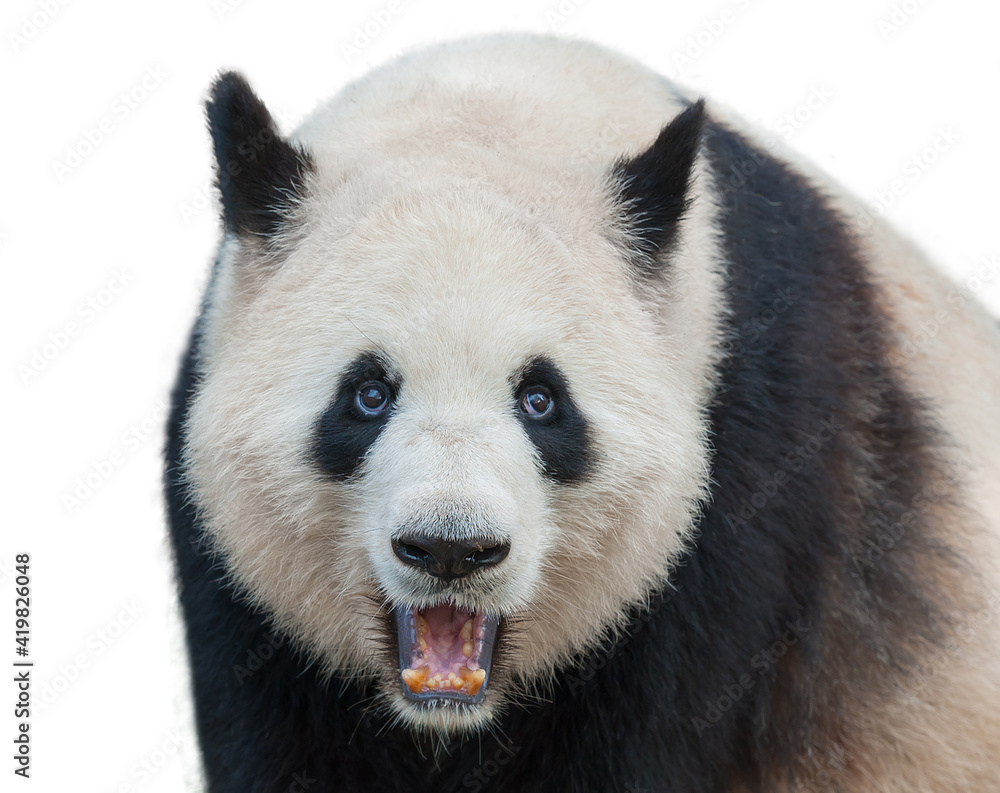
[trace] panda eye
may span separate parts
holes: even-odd
[[[523,413],[532,418],[539,418],[550,414],[554,407],[554,400],[549,390],[543,386],[529,386],[523,390],[519,403],[520,408]]]
[[[390,389],[386,383],[379,381],[369,381],[362,384],[357,390],[355,398],[355,405],[363,418],[374,418],[379,416],[388,408],[390,401]]]

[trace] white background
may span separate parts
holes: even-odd
[[[33,779],[12,778],[13,707],[5,704],[0,726],[3,790],[176,792],[194,780],[197,755],[185,714],[186,686],[160,489],[163,409],[219,232],[202,104],[207,87],[221,67],[242,69],[286,131],[349,79],[409,48],[474,32],[520,29],[576,35],[603,41],[757,120],[863,197],[882,206],[894,181],[902,188],[885,211],[962,282],[1000,253],[995,224],[998,216],[1000,59],[996,46],[1000,7],[994,0],[848,0],[820,3],[785,0],[644,3],[627,0],[485,4],[440,0],[346,3],[202,0],[162,3],[5,0],[0,17],[0,107],[4,108],[0,170],[0,259],[3,263],[4,502],[8,507],[0,548],[0,662],[8,670],[13,655],[13,559],[20,552],[32,553]],[[1000,309],[1000,282],[966,282],[987,304]],[[958,135],[924,170],[912,159],[942,137]],[[15,686],[0,683],[0,702],[14,704]],[[781,119],[798,109],[802,120],[797,129]],[[89,299],[106,301],[98,314],[87,310]],[[95,487],[77,492],[89,474]]]

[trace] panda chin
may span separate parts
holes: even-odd
[[[398,635],[400,680],[404,697],[413,702],[425,705],[477,705],[483,702],[489,681],[494,646],[499,625],[497,616],[458,607],[448,602],[430,607],[395,606],[394,612]]]

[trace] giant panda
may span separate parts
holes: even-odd
[[[450,43],[408,55],[347,86],[286,138],[242,76],[222,73],[206,102],[221,199],[223,238],[173,396],[167,445],[167,498],[205,777],[211,793],[310,791],[914,792],[1000,791],[1000,334],[997,322],[860,202],[728,112],[597,44],[509,34]]]

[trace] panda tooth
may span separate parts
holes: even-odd
[[[434,695],[453,692],[475,697],[484,685],[488,672],[478,664],[476,653],[482,651],[482,637],[477,635],[476,617],[471,617],[463,622],[459,632],[462,638],[461,649],[464,663],[455,668],[433,672],[434,665],[431,645],[438,639],[432,639],[433,633],[427,618],[414,609],[411,626],[416,634],[412,666],[401,670],[401,676],[404,687],[414,694]]]
[[[408,668],[403,670],[401,674],[403,681],[412,693],[419,693],[427,678],[429,671],[429,667],[425,666],[416,669]]]
[[[479,690],[485,680],[485,670],[480,668],[476,670],[470,670],[470,672],[467,676],[463,675],[470,695],[475,695]]]

